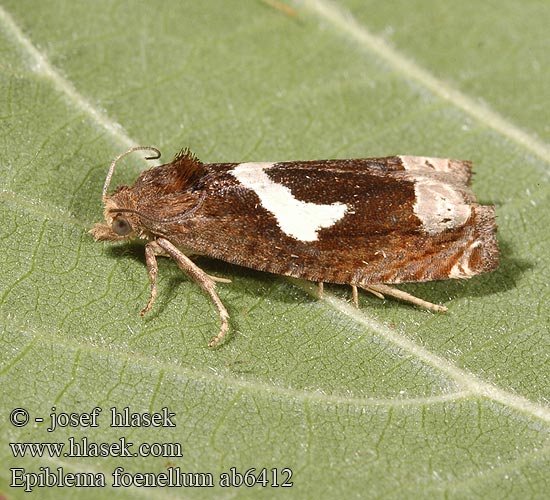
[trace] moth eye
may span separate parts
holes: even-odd
[[[123,236],[127,235],[132,232],[132,228],[130,224],[126,218],[119,216],[113,220],[112,225],[112,230],[118,235]]]

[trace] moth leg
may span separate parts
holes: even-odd
[[[208,345],[210,347],[214,346],[222,339],[229,328],[229,314],[215,291],[215,280],[201,269],[190,259],[169,241],[163,238],[158,238],[155,243],[169,256],[177,263],[181,270],[185,273],[208,294],[214,303],[218,311],[221,321],[221,326],[218,335],[211,340]]]
[[[446,306],[435,304],[424,300],[396,288],[382,284],[370,285],[360,287],[382,298],[386,295],[405,301],[426,309],[437,312],[443,312],[448,310]]]
[[[361,286],[361,288],[370,293],[371,293],[380,299],[384,300],[384,295],[371,286]]]
[[[358,298],[358,293],[357,286],[355,285],[351,285],[352,291],[352,299],[354,304],[357,308],[359,307]]]
[[[206,275],[213,281],[223,283],[230,283],[233,282],[229,279],[212,275]],[[157,255],[168,256],[169,258],[169,254],[168,254],[163,250],[159,247],[159,248],[162,253],[157,253]],[[187,254],[188,259],[189,258],[194,257],[195,255],[199,256],[196,254]]]
[[[143,316],[150,310],[157,296],[157,289],[156,282],[157,284],[158,266],[156,256],[159,255],[166,255],[162,248],[157,245],[155,241],[151,241],[145,247],[145,251],[146,263],[151,286],[151,291],[149,300],[146,306],[140,311],[140,315]]]
[[[320,281],[322,282],[318,282],[318,298],[321,299],[323,298],[324,290],[324,282]]]
[[[233,282],[229,279],[221,277],[210,275],[207,274],[208,278],[215,282],[226,283],[230,283]]]

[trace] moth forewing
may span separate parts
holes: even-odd
[[[435,311],[447,309],[393,288],[387,284],[470,277],[495,269],[498,263],[494,207],[480,206],[470,188],[471,162],[457,160],[409,156],[340,160],[203,164],[186,149],[168,163],[143,172],[132,186],[119,187],[110,197],[106,193],[116,160],[111,166],[104,190],[106,224],[97,224],[91,232],[97,240],[117,240],[137,237],[147,241],[146,257],[151,283],[151,297],[143,312],[149,310],[156,295],[156,255],[168,256],[211,296],[222,321],[220,332],[208,345],[216,345],[228,329],[228,314],[215,290],[215,282],[220,280],[207,275],[189,259],[189,254],[199,254],[258,270],[315,281],[352,285],[355,302],[357,286],[381,297],[389,295]]]

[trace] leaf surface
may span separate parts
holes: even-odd
[[[216,484],[222,472],[270,469],[292,469],[293,488],[40,488],[40,498],[94,498],[107,493],[120,498],[185,498],[285,496],[296,498],[543,498],[548,488],[549,393],[549,236],[543,222],[550,218],[548,122],[545,113],[550,69],[547,30],[550,8],[541,2],[457,3],[304,0],[296,3],[261,2],[36,2],[5,0],[0,8],[0,172],[2,179],[0,214],[0,395],[2,403],[0,493],[7,498],[24,498],[23,488],[9,488],[14,466],[36,473],[42,467],[103,475],[110,486],[116,466],[131,472],[212,472]],[[483,203],[497,205],[502,264],[496,272],[464,282],[447,281],[403,286],[407,291],[449,307],[449,313],[436,315],[396,302],[361,295],[359,311],[351,305],[349,289],[329,285],[320,301],[313,285],[264,274],[203,258],[199,263],[208,272],[232,279],[217,289],[231,316],[231,334],[219,349],[205,347],[220,325],[213,305],[170,261],[160,259],[158,301],[145,319],[138,316],[150,293],[141,246],[95,244],[86,231],[102,218],[101,191],[110,160],[134,144],[156,145],[167,158],[188,145],[204,162],[265,161],[405,154],[465,158],[475,162],[474,190]],[[110,444],[125,436],[137,453],[140,443],[179,443],[182,457],[14,457],[9,442],[68,442],[69,437]],[[173,411],[176,427],[110,427],[112,407],[138,412]],[[100,406],[99,427],[66,427],[46,432],[53,406],[58,413],[84,413]],[[146,165],[137,154],[120,164],[114,183],[131,183]],[[8,423],[11,410],[26,408],[32,421],[21,428]]]

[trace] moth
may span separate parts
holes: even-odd
[[[157,294],[157,256],[168,256],[211,297],[222,321],[219,332],[208,344],[214,347],[229,329],[229,315],[216,291],[216,283],[230,281],[205,273],[190,257],[202,255],[256,270],[318,282],[320,296],[324,282],[351,285],[354,303],[358,304],[357,289],[361,288],[381,298],[391,296],[434,311],[445,311],[447,307],[429,302],[388,285],[444,279],[463,279],[496,269],[499,260],[494,207],[479,205],[470,187],[472,165],[468,161],[414,156],[310,161],[228,163],[204,164],[186,148],[169,163],[143,171],[132,186],[120,186],[109,196],[108,191],[115,166],[125,156],[136,150],[149,150],[156,154],[146,159],[157,159],[161,154],[155,147],[132,147],[114,159],[110,166],[103,189],[105,223],[97,223],[90,231],[96,240],[117,241],[137,238],[145,241],[145,257],[151,288],[149,301],[141,311],[142,315],[151,309]]]

